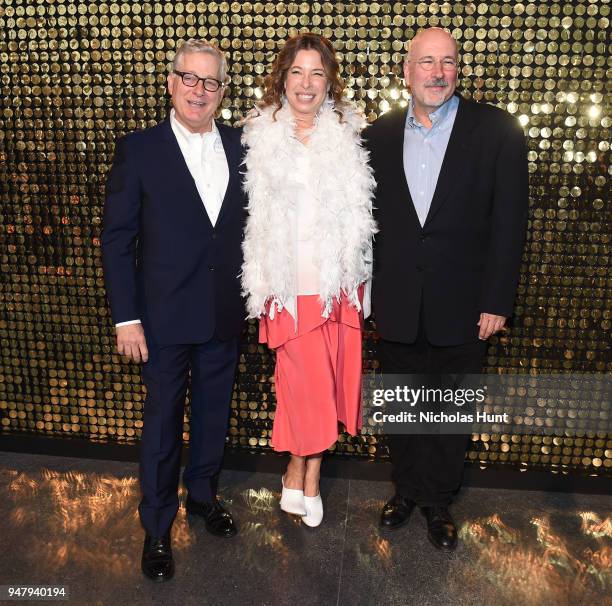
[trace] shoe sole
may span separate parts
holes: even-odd
[[[221,538],[232,538],[238,534],[237,528],[232,534],[220,533],[210,530],[206,525],[205,528],[209,534]],[[199,512],[191,510],[187,508],[186,509],[187,514],[191,516],[195,516],[201,519],[205,522],[204,517]]]
[[[154,576],[156,577],[149,576],[141,567],[141,571],[144,576],[151,581],[157,583],[161,583],[166,582],[170,580],[174,577],[174,571],[169,575],[164,577]]]
[[[294,511],[290,511],[281,508],[281,511],[288,514],[289,515],[300,517],[300,518],[305,516],[307,515],[306,512],[301,513]]]
[[[145,573],[143,573],[144,576],[151,581],[155,583],[161,583],[169,581],[175,576],[173,575],[165,577],[151,577],[149,576]]]
[[[215,532],[210,530],[206,527],[207,532],[213,536],[220,538],[232,538],[238,534],[238,531],[233,532],[232,534],[220,533]]]
[[[406,519],[399,523],[395,525],[391,526],[384,526],[379,523],[378,528],[381,532],[386,533],[391,533],[407,525],[410,520],[410,516],[409,515]]]
[[[325,520],[325,517],[319,524],[315,526],[307,524],[302,518],[302,522],[301,526],[308,529],[309,531],[313,531],[322,526]]]

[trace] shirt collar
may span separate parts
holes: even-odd
[[[432,125],[432,129],[438,125],[443,124],[451,112],[457,107],[459,101],[458,96],[454,95],[437,109],[429,115]],[[406,122],[406,127],[413,128],[423,126],[418,120],[415,115],[414,112],[413,100],[411,99],[408,108],[408,112]]]
[[[215,121],[213,118],[211,131],[204,133],[193,133],[180,123],[176,117],[174,108],[172,108],[170,114],[170,120],[173,131],[185,142],[190,142],[197,141],[210,135],[211,143],[215,143],[219,135],[218,129]]]

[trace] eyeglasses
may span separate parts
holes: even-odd
[[[437,62],[438,61],[432,58],[424,58],[415,62],[425,71],[431,71]],[[446,71],[451,71],[457,68],[457,62],[453,59],[449,58],[445,58],[439,61],[443,70]]]
[[[221,88],[226,86],[226,84],[214,78],[206,77],[208,78],[202,78],[193,73],[174,70],[175,74],[181,77],[182,82],[185,86],[192,87],[196,87],[201,80],[203,83],[204,89],[210,92],[216,92]]]

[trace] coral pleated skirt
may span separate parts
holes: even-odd
[[[302,295],[297,297],[298,327],[296,332],[294,319],[285,308],[271,320],[266,314],[259,323],[259,341],[276,350],[275,385],[277,402],[271,441],[275,451],[288,451],[294,455],[305,456],[325,451],[337,441],[340,422],[348,433],[356,435],[362,427],[361,408],[362,336],[363,316],[342,297],[340,303],[336,302],[328,319],[321,316],[321,304],[317,295]]]

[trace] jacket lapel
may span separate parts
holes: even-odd
[[[465,160],[469,153],[469,134],[476,125],[476,121],[472,110],[471,103],[459,96],[459,105],[437,182],[436,187],[424,227],[429,224],[445,202],[456,185],[465,166]]]
[[[389,133],[387,141],[383,150],[385,160],[384,165],[389,169],[389,175],[392,180],[397,182],[398,190],[397,194],[393,199],[398,201],[401,207],[407,208],[411,219],[420,225],[409,188],[404,167],[404,141],[406,118],[408,110],[404,109],[396,113],[393,120],[389,125]]]
[[[230,210],[230,200],[232,197],[232,193],[236,187],[240,187],[239,177],[240,146],[233,144],[224,125],[217,125],[225,153],[229,171],[229,178],[227,187],[217,221],[218,226],[225,218]]]
[[[181,191],[185,197],[189,199],[189,204],[197,204],[198,212],[202,214],[206,222],[207,227],[213,229],[211,222],[194,180],[189,170],[175,135],[172,129],[169,118],[160,123],[161,135],[161,141],[163,146],[165,159],[164,168],[167,172],[169,176],[170,182],[176,185],[176,190]]]

